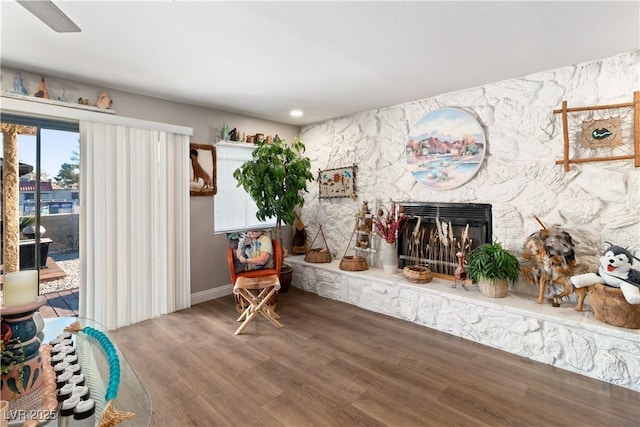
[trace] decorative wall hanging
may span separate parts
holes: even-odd
[[[190,143],[190,196],[211,196],[215,195],[217,191],[216,180],[216,172],[215,168],[216,162],[216,154],[215,147],[211,145]]]
[[[564,165],[565,172],[569,171],[569,164],[634,159],[634,167],[640,167],[640,92],[635,91],[633,102],[607,105],[567,108],[567,101],[563,101],[561,109],[553,110],[553,114],[561,114],[563,126],[564,158],[554,163]]]
[[[456,188],[464,184],[472,178],[481,166],[486,152],[486,141],[484,132],[478,121],[470,114],[460,109],[444,108],[433,111],[419,120],[409,134],[405,150],[408,167],[416,180],[435,190],[447,190]]]
[[[357,165],[353,164],[352,166],[323,170],[319,170],[318,174],[319,190],[319,199],[351,197],[354,201],[357,197],[356,192],[356,181]]]

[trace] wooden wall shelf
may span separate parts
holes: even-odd
[[[2,93],[2,97],[24,100],[39,103],[59,106],[78,109],[97,112],[108,114],[115,114],[115,111],[111,109],[102,109],[95,106],[78,104],[78,103],[69,102],[40,98],[32,96],[23,95],[10,92]]]

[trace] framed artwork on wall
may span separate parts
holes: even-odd
[[[190,196],[211,196],[215,195],[217,191],[216,180],[216,172],[215,168],[216,162],[216,154],[215,147],[211,145],[203,144],[190,143]]]
[[[463,110],[452,108],[442,108],[428,114],[419,120],[409,134],[405,150],[408,168],[416,180],[434,190],[447,190],[456,188],[468,182],[477,172],[481,166],[486,152],[486,140],[483,128],[473,115]]]
[[[563,101],[561,109],[552,110],[554,114],[560,114],[562,122],[564,153],[562,160],[558,160],[554,163],[564,166],[564,171],[568,173],[571,164],[625,160],[633,160],[634,167],[640,167],[640,102],[640,90],[633,93],[633,101],[625,103],[578,107],[568,107],[568,101]]]
[[[319,190],[319,198],[321,199],[350,197],[355,200],[357,198],[356,193],[356,179],[357,165],[353,164],[352,166],[323,170],[319,170],[318,174]]]

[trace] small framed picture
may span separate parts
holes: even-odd
[[[216,154],[215,147],[211,145],[190,143],[190,196],[214,196],[217,192],[215,164],[216,166]]]
[[[324,170],[320,170],[318,174],[319,190],[319,198],[339,198],[350,197],[355,200],[356,196],[356,185],[355,181],[356,177],[357,167],[355,164],[351,166]]]

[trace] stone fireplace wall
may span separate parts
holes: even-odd
[[[535,214],[547,225],[559,224],[574,237],[578,261],[596,264],[604,241],[610,241],[640,254],[640,168],[634,168],[632,160],[571,165],[569,173],[554,162],[563,157],[562,121],[552,111],[561,107],[563,99],[572,107],[632,102],[634,91],[640,90],[640,51],[633,51],[596,61],[570,66],[407,103],[356,114],[307,126],[301,132],[314,171],[357,164],[356,188],[358,199],[318,199],[318,184],[311,184],[302,213],[309,235],[314,235],[321,223],[330,249],[340,258],[345,251],[354,222],[354,214],[365,199],[372,206],[383,204],[389,207],[389,200],[470,203],[490,203],[493,211],[493,238],[520,256],[525,237],[541,228],[534,218]],[[446,107],[459,108],[474,115],[484,128],[487,141],[487,152],[482,167],[470,181],[456,189],[441,191],[432,190],[416,181],[406,167],[404,149],[409,131],[419,119],[432,111]],[[516,285],[516,290],[534,294],[534,290],[522,281]]]

